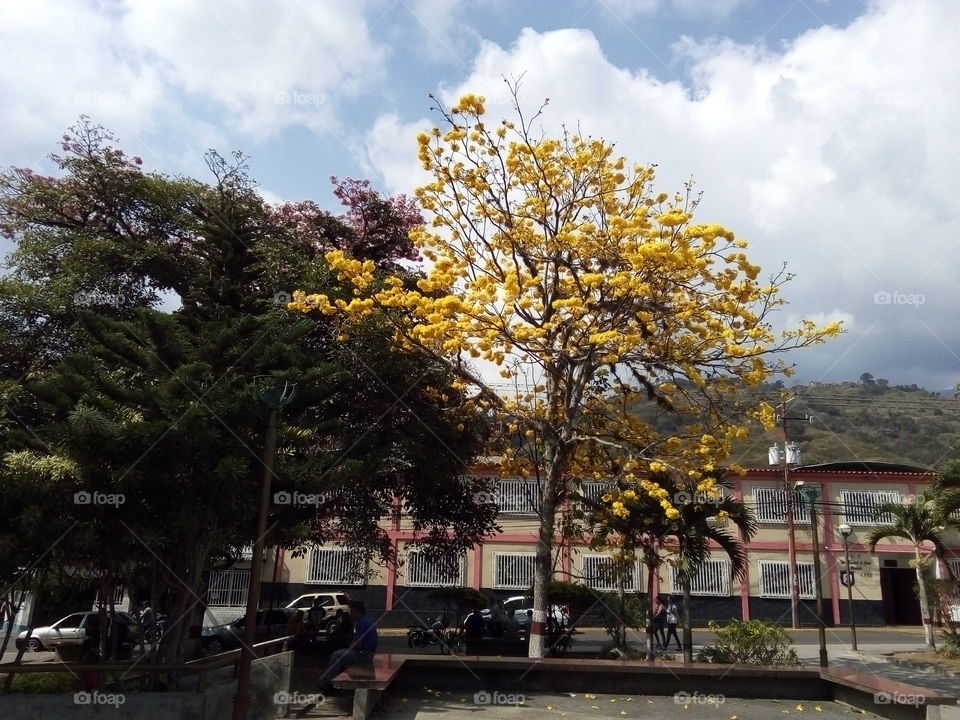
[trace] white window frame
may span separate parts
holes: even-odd
[[[510,589],[527,591],[532,586],[533,580],[536,552],[495,552],[493,555],[493,571],[494,569],[493,586],[496,589]],[[506,568],[501,565],[501,561],[505,562],[509,559],[524,559],[524,563],[529,564],[529,580],[522,582],[511,582],[515,578],[506,578],[502,576]]]
[[[422,551],[416,550],[411,550],[407,552],[406,577],[405,585],[409,587],[459,587],[464,585],[465,565],[465,556],[461,555],[457,561],[456,577],[445,576],[444,569],[435,563],[431,563]]]
[[[845,489],[840,492],[844,520],[849,526],[872,527],[893,522],[893,518],[889,513],[876,518],[874,516],[874,509],[887,502],[901,503],[901,493],[896,490],[859,490]]]
[[[591,500],[599,502],[602,495],[606,492],[614,489],[613,485],[607,482],[597,481],[583,481],[578,490],[579,494]]]
[[[759,561],[760,598],[782,598],[791,599],[790,565],[789,561]],[[812,562],[797,562],[799,593],[801,599],[815,599],[814,574],[814,566]],[[764,571],[774,567],[779,568],[785,574],[783,582],[772,583]],[[768,586],[772,584],[779,586],[772,588]]]
[[[358,550],[340,546],[330,546],[314,545],[306,555],[306,566],[304,583],[308,585],[363,585],[366,579],[366,568],[362,556]],[[356,560],[356,573],[350,570],[351,556],[359,556]]]
[[[604,554],[581,554],[581,571],[582,581],[586,586],[599,591],[619,591],[619,585],[613,580],[599,578],[599,570],[601,566],[612,561],[612,556]],[[639,591],[641,578],[639,562],[635,562],[631,568],[632,578],[625,583],[625,590],[631,592]]]
[[[758,524],[786,524],[786,513],[787,494],[782,484],[777,486],[754,486],[752,490],[754,511]],[[794,490],[794,523],[798,525],[808,525],[810,521],[810,512],[809,505],[798,492]],[[782,508],[782,513],[776,512]]]
[[[250,582],[250,569],[240,568],[231,568],[226,570],[216,570],[210,572],[208,580],[207,603],[208,607],[241,607],[246,606]]]
[[[691,578],[690,595],[701,596],[728,597],[732,594],[732,580],[731,563],[728,558],[709,558],[698,569],[696,574]],[[672,586],[675,592],[679,592],[683,589],[678,568],[672,566],[671,571]]]
[[[539,512],[541,499],[541,490],[538,482],[518,479],[502,479],[497,482],[496,491],[499,513],[503,515],[534,515]]]

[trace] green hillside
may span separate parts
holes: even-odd
[[[925,390],[914,385],[893,386],[883,379],[876,379],[865,373],[859,382],[819,383],[789,387],[787,391],[797,397],[787,405],[788,417],[813,415],[812,423],[793,421],[789,423],[789,437],[802,447],[804,464],[846,460],[878,460],[899,462],[928,467],[939,467],[945,459],[960,457],[960,400]],[[782,439],[781,433],[774,432],[766,434],[757,433],[735,450],[734,461],[749,467],[762,467],[768,464],[768,447],[773,441]],[[774,405],[779,401],[780,387],[769,386],[760,394],[763,399]]]

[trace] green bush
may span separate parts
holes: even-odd
[[[11,693],[26,694],[72,693],[76,688],[77,682],[75,677],[69,673],[31,673],[15,675],[11,687]]]
[[[792,646],[792,640],[782,627],[759,620],[742,621],[732,620],[727,626],[721,626],[713,620],[709,624],[710,629],[716,633],[715,644],[702,648],[696,659],[701,662],[729,664],[742,664],[772,666],[781,665],[800,665],[799,659]]]

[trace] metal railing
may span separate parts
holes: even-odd
[[[144,673],[171,673],[178,682],[183,674],[198,676],[194,692],[203,693],[208,686],[208,677],[211,672],[226,667],[233,666],[233,674],[235,678],[241,653],[241,649],[234,649],[226,652],[180,664],[152,663],[139,661],[98,663],[91,664],[85,663],[50,662],[24,664],[0,663],[0,674],[18,674],[69,673],[80,679],[84,673],[126,673],[125,678],[133,680]],[[260,658],[282,653],[287,651],[289,642],[295,638],[291,635],[264,641],[253,645],[255,657]],[[279,646],[276,650],[267,653],[266,649]]]

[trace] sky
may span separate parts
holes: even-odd
[[[245,151],[265,198],[273,202],[311,199],[334,210],[330,176],[365,177],[383,191],[410,193],[425,178],[416,157],[415,134],[437,120],[428,94],[450,104],[465,91],[484,95],[492,118],[508,115],[504,78],[521,79],[520,100],[531,109],[550,99],[542,124],[548,135],[570,126],[611,141],[632,162],[657,164],[657,189],[673,193],[692,177],[703,194],[696,220],[721,223],[749,242],[749,257],[771,275],[784,265],[795,276],[783,292],[789,303],[775,320],[781,326],[805,318],[845,321],[842,338],[792,355],[797,382],[855,380],[863,373],[942,391],[960,383],[960,293],[956,280],[960,248],[960,195],[956,192],[960,157],[960,54],[956,49],[960,1],[954,0],[403,0],[260,2],[252,0],[33,1],[0,3],[0,165],[53,170],[47,157],[64,131],[83,113],[112,130],[126,151],[141,156],[147,169],[208,179],[202,156],[208,148]]]

